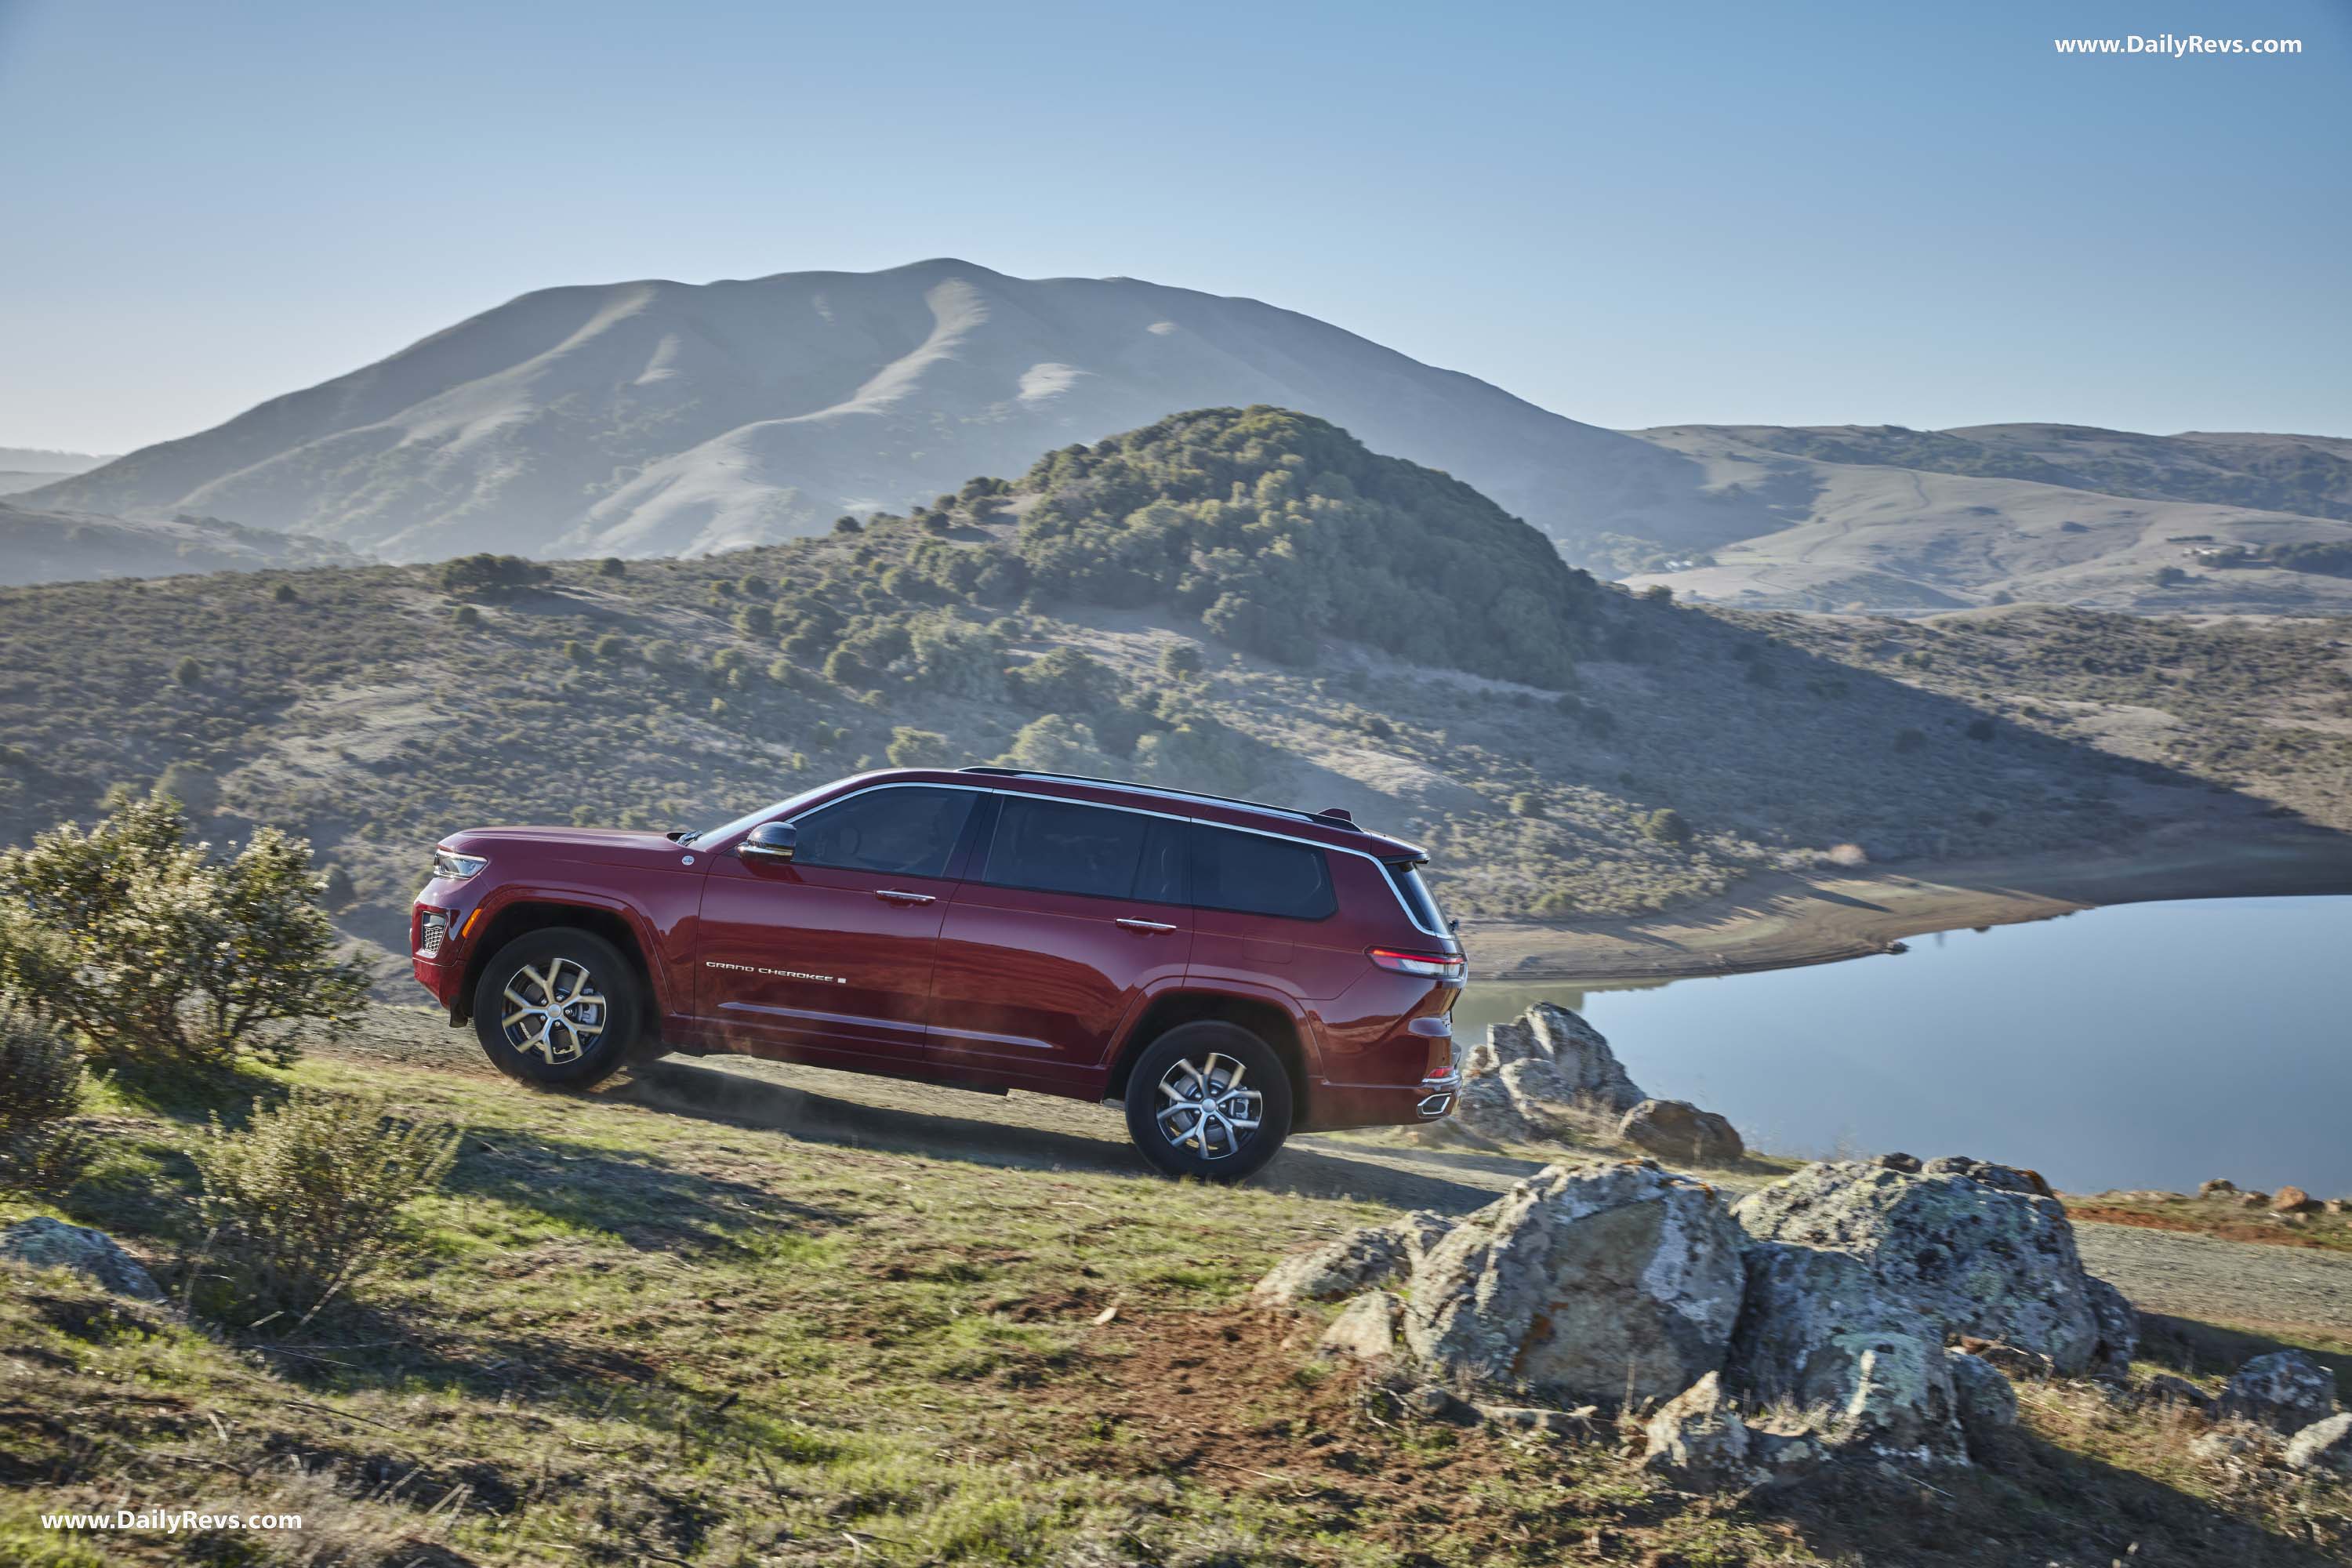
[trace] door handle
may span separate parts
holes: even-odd
[[[1150,933],[1162,933],[1178,929],[1174,924],[1131,918],[1118,919],[1116,923],[1129,930]]]
[[[926,904],[936,901],[935,897],[905,890],[894,889],[878,889],[876,894],[877,898],[888,901],[908,904]]]

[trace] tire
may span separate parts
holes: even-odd
[[[1279,1057],[1258,1035],[1234,1024],[1204,1021],[1178,1026],[1147,1046],[1129,1071],[1124,1100],[1129,1134],[1146,1160],[1163,1174],[1223,1184],[1237,1183],[1258,1172],[1279,1151],[1290,1129],[1293,1112],[1293,1088]],[[1213,1091],[1210,1101],[1230,1112],[1255,1110],[1256,1127],[1236,1130],[1225,1116],[1192,1111],[1160,1086],[1169,1082],[1187,1101],[1200,1098],[1195,1087],[1204,1080]],[[1237,1080],[1249,1103],[1236,1102],[1222,1093]]]
[[[521,1082],[544,1089],[583,1089],[597,1084],[626,1063],[635,1053],[645,1014],[643,992],[633,965],[609,942],[583,930],[558,927],[527,932],[505,945],[486,963],[474,994],[473,1019],[478,1041],[494,1067]],[[530,1005],[542,1003],[550,981],[558,1003],[555,1018]],[[583,1001],[601,997],[601,1006]]]

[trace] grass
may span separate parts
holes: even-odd
[[[1566,1445],[1400,1422],[1363,1402],[1356,1373],[1310,1363],[1318,1320],[1249,1310],[1246,1288],[1275,1257],[1386,1212],[1353,1200],[1171,1184],[1139,1175],[1000,1167],[794,1137],[605,1100],[536,1097],[499,1082],[394,1062],[310,1061],[292,1076],[328,1089],[383,1089],[404,1109],[463,1121],[466,1145],[446,1191],[418,1206],[423,1255],[295,1334],[279,1323],[194,1325],[101,1297],[66,1278],[0,1270],[0,1557],[36,1563],[741,1563],[1365,1564],[2106,1562],[2137,1544],[2157,1562],[2255,1564],[2340,1562],[2352,1546],[2345,1492],[2209,1474],[2183,1458],[2185,1434],[2084,1389],[2029,1390],[2027,1432],[2003,1468],[1915,1483],[1858,1474],[1779,1499],[1693,1498],[1660,1486],[1607,1444]],[[115,1087],[99,1116],[108,1152],[61,1211],[122,1237],[176,1294],[199,1250],[182,1154],[199,1108]],[[300,1534],[68,1538],[38,1528],[38,1512],[122,1503],[302,1512]],[[248,1074],[226,1093],[270,1090],[284,1075]]]

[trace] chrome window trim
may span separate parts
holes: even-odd
[[[1354,856],[1370,861],[1380,873],[1380,881],[1414,930],[1441,940],[1455,940],[1451,931],[1434,931],[1421,922],[1390,879],[1381,857],[1363,849],[1328,844],[1297,835],[1145,808],[1027,791],[961,784],[905,780],[872,784],[808,807],[790,818],[772,818],[796,826],[803,818],[863,795],[881,790],[910,788],[960,790],[967,793],[1020,798],[1038,798],[1187,823],[1298,844],[1320,850]],[[1156,797],[1184,798],[1174,792],[1152,791],[1137,786],[1137,792]]]

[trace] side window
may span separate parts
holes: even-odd
[[[794,862],[803,866],[870,871],[911,877],[935,878],[943,875],[977,796],[971,791],[919,787],[887,787],[856,795],[798,819]]]
[[[992,885],[1069,894],[1172,901],[1162,889],[1171,869],[1181,865],[1177,834],[1159,830],[1181,826],[1139,814],[1034,798],[1006,797],[1003,805],[981,880]]]
[[[1193,903],[1201,907],[1306,920],[1320,920],[1335,912],[1336,903],[1324,851],[1305,844],[1195,824],[1192,861]]]

